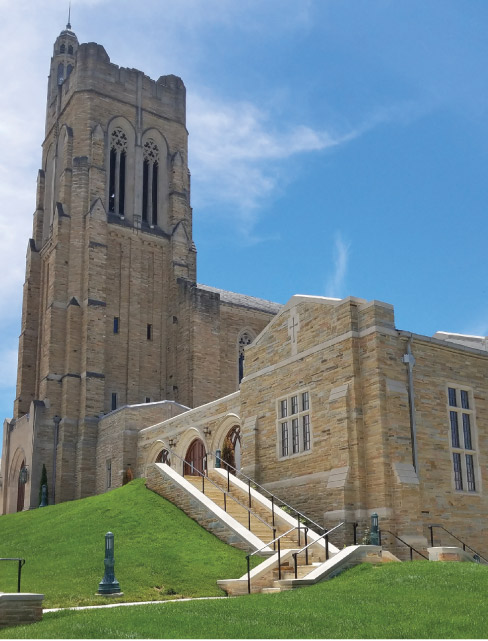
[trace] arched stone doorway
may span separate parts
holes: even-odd
[[[170,454],[168,450],[166,449],[162,449],[158,454],[155,461],[157,463],[164,463],[168,465],[171,465],[170,458]]]
[[[240,429],[240,425],[234,425],[227,433],[223,442],[221,455],[224,469],[226,468],[226,462],[230,465],[230,471],[233,472],[234,467],[238,472],[241,467],[241,450]]]
[[[194,475],[199,476],[198,472],[204,474],[204,459],[206,452],[204,442],[198,438],[193,440],[188,449],[185,458],[185,462],[183,466],[183,475],[185,476]]]
[[[25,460],[22,460],[20,467],[18,478],[17,502],[17,512],[23,511],[24,507],[25,497],[25,480],[21,481],[20,471],[25,467]]]

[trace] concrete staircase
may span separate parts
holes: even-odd
[[[248,529],[265,544],[280,536],[280,548],[285,549],[295,549],[303,547],[305,543],[305,534],[303,525],[299,536],[297,526],[297,521],[278,508],[272,509],[270,505],[257,500],[255,491],[251,490],[251,502],[249,496],[248,488],[236,483],[237,479],[233,478],[227,490],[227,479],[217,470],[209,470],[208,477],[215,485],[207,481],[203,485],[201,477],[193,476],[184,476],[185,480],[192,484],[196,489],[202,491],[203,486],[205,496],[213,501],[216,505],[225,510],[227,514],[235,519],[244,527]],[[325,560],[325,549],[322,545],[322,556]],[[307,535],[307,543],[311,540]],[[313,539],[319,535],[314,534]],[[232,496],[235,500],[228,498]],[[227,496],[224,500],[225,493]]]
[[[148,469],[146,486],[173,502],[198,523],[227,543],[246,551],[249,557],[254,556],[268,557],[256,567],[237,579],[226,579],[218,581],[219,586],[230,596],[255,592],[274,593],[314,583],[334,576],[345,569],[362,562],[380,563],[389,559],[383,558],[380,546],[350,546],[340,551],[329,542],[327,560],[325,543],[320,534],[309,528],[305,537],[305,528],[297,519],[278,507],[257,490],[221,469],[209,470],[209,475],[204,479],[200,476],[181,476],[167,464],[157,463]],[[297,570],[295,579],[294,554],[297,554]],[[303,549],[308,544],[308,559]]]

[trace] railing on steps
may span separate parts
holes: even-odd
[[[486,563],[488,563],[488,559],[487,559],[478,552],[468,545],[462,540],[444,527],[443,525],[439,524],[433,524],[428,526],[430,530],[430,535],[431,547],[434,547],[434,541],[433,528],[438,528],[443,530],[447,533],[452,537],[461,543],[464,551],[469,550],[475,555],[475,561],[476,559],[477,556],[480,560],[482,559]]]
[[[298,561],[298,555],[305,551],[305,565],[308,565],[309,556],[308,552],[308,548],[323,538],[325,539],[325,545],[326,561],[330,559],[329,548],[329,535],[336,530],[345,525],[345,522],[341,522],[333,528],[327,531],[322,535],[313,541],[307,544],[302,548],[296,552],[292,554],[294,561],[294,571],[295,579],[297,579]],[[354,528],[354,538],[356,539],[356,528]],[[355,539],[354,544],[357,544]]]
[[[300,537],[300,525],[306,525],[310,528],[312,526],[325,533],[327,529],[320,525],[310,518],[291,506],[258,483],[250,477],[238,470],[233,466],[210,452],[205,454],[204,458],[205,462],[205,467],[208,471],[208,465],[207,461],[208,457],[214,457],[217,463],[217,459],[227,473],[227,491],[230,492],[230,477],[231,473],[238,478],[241,477],[247,480],[248,492],[248,503],[250,508],[252,504],[251,488],[259,488],[260,492],[268,496],[271,502],[272,522],[274,527],[275,523],[275,504],[283,509],[283,505],[286,512],[297,519],[298,536]],[[300,538],[297,544],[300,545]]]
[[[417,553],[420,556],[427,560],[429,560],[427,556],[426,556],[408,543],[400,537],[388,530],[379,530],[378,535],[379,533],[379,544],[382,545],[382,534],[385,533],[389,534],[402,543],[408,547],[410,552],[410,560],[413,561],[413,552]]]
[[[257,554],[266,548],[272,545],[275,551],[277,545],[278,561],[278,579],[281,580],[281,539],[285,536],[289,534],[296,529],[300,530],[300,528],[305,530],[305,540],[307,540],[308,527],[300,526],[296,527],[294,526],[287,531],[266,544],[261,548],[246,556],[247,566],[248,588],[248,593],[251,594],[250,558],[256,554]]]
[[[196,472],[202,479],[202,493],[205,494],[205,480],[216,488],[223,494],[224,504],[224,511],[227,512],[227,498],[229,498],[247,511],[248,519],[248,530],[252,533],[251,524],[251,516],[258,520],[273,532],[273,538],[276,538],[276,529],[274,525],[270,525],[250,508],[245,505],[230,493],[225,491],[205,474],[201,472],[192,466],[191,467],[192,471]],[[165,442],[157,438],[157,442],[161,442],[171,455],[181,460],[185,464],[186,462],[169,447]],[[206,471],[208,471],[205,466]]]
[[[20,593],[21,587],[21,572],[22,568],[25,563],[25,559],[21,558],[0,558],[0,561],[14,561],[18,563],[17,576],[17,592]]]

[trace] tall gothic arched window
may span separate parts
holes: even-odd
[[[64,65],[63,63],[59,63],[58,66],[57,76],[57,80],[58,84],[61,84],[63,82],[64,78]]]
[[[109,184],[109,211],[120,215],[124,215],[125,207],[125,184],[126,162],[128,143],[126,134],[119,126],[112,131],[110,145],[110,161]]]
[[[159,153],[158,147],[153,139],[149,138],[144,144],[143,149],[143,197],[142,220],[151,225],[157,225],[158,219],[158,175]]]
[[[243,378],[244,366],[244,349],[246,346],[251,344],[254,339],[249,332],[245,331],[240,336],[238,346],[239,350],[238,361],[238,378],[239,384]]]

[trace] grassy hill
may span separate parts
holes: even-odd
[[[386,564],[377,568],[366,564],[351,569],[332,580],[290,592],[268,595],[257,594],[238,598],[135,606],[88,611],[65,611],[46,615],[41,623],[0,631],[0,638],[321,638],[486,638],[488,631],[488,607],[486,601],[488,590],[488,567],[468,563],[432,563],[421,561]]]
[[[225,594],[216,586],[217,579],[239,577],[246,570],[245,553],[226,545],[202,528],[171,503],[145,488],[143,480],[139,479],[125,486],[102,495],[30,511],[0,517],[0,557],[22,557],[27,560],[22,572],[22,591],[45,593],[44,608],[114,602],[95,595],[104,573],[104,536],[109,530],[115,534],[115,575],[124,594],[120,601],[132,601],[170,599],[179,596],[212,596]],[[0,567],[0,592],[16,591],[16,563],[1,562]]]

